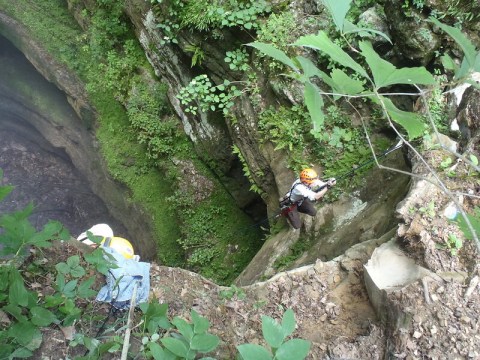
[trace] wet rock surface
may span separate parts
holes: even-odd
[[[0,112],[0,167],[5,175],[1,184],[10,184],[15,186],[14,190],[0,203],[0,213],[10,212],[22,209],[31,202],[35,207],[31,217],[32,223],[38,230],[50,220],[56,220],[64,224],[74,237],[95,223],[108,223],[116,230],[119,236],[126,236],[124,227],[110,215],[103,201],[92,192],[86,180],[74,166],[63,149],[53,147],[33,128],[16,119],[11,118]]]
[[[73,163],[70,154],[79,154],[82,150],[80,127],[69,129],[68,123],[75,121],[76,115],[68,103],[65,95],[44,79],[18,50],[4,38],[0,37],[0,63],[2,70],[0,77],[0,167],[5,175],[1,184],[9,184],[16,187],[0,205],[0,214],[22,209],[31,202],[35,207],[31,219],[33,224],[40,229],[49,219],[57,220],[64,224],[74,237],[94,224],[102,222],[108,222],[118,235],[128,237],[125,227],[110,214],[104,201],[93,192],[87,179]],[[74,135],[78,146],[68,154],[65,146]],[[56,138],[47,139],[38,129],[48,132],[48,126],[54,132],[59,132]],[[60,122],[55,125],[53,118]],[[42,107],[50,111],[41,111]],[[52,141],[58,145],[52,145]]]

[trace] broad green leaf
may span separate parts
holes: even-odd
[[[273,45],[259,42],[254,42],[245,45],[253,47],[260,51],[266,55],[271,57],[276,60],[286,65],[298,73],[298,68],[292,60],[292,59],[287,56],[284,52],[274,47]]]
[[[73,268],[74,267],[79,266],[80,262],[80,257],[77,255],[73,255],[75,256],[72,256],[67,259],[67,263],[69,267]]]
[[[149,345],[148,344],[151,354],[155,360],[164,360],[165,358],[165,353],[161,346],[156,343],[152,342],[150,342]]]
[[[349,77],[346,73],[339,69],[334,69],[331,73],[331,75],[336,87],[336,91],[341,94],[354,95],[361,93],[364,89],[361,81]]]
[[[0,189],[0,200],[2,200],[15,188],[12,186],[1,186]]]
[[[204,353],[209,352],[215,349],[218,345],[220,341],[218,337],[214,335],[210,334],[196,334],[192,339],[191,343],[190,345],[192,349],[197,350]]]
[[[165,338],[162,338],[161,341],[164,346],[174,354],[180,357],[186,358],[188,351],[187,345],[186,347],[185,343],[178,339],[177,339],[169,337]]]
[[[344,28],[344,21],[347,14],[350,8],[351,0],[323,0],[324,5],[329,11],[333,19],[338,31],[342,33]]]
[[[448,54],[446,54],[441,57],[442,66],[443,65],[445,69],[450,70],[456,71],[458,70],[458,66]]]
[[[10,270],[9,281],[10,285],[9,292],[9,300],[11,304],[15,305],[19,305],[25,307],[28,303],[28,293],[24,285],[24,281],[18,270],[14,269]]]
[[[359,74],[366,78],[370,78],[367,73],[360,64],[359,64],[347,53],[337,45],[330,40],[325,32],[321,31],[316,35],[310,35],[304,36],[299,39],[293,44],[297,46],[302,46],[312,48],[321,51],[330,56],[333,60],[346,67],[350,68]]]
[[[284,335],[284,337],[286,337],[292,334],[295,329],[296,324],[295,319],[294,313],[292,309],[287,309],[284,314],[282,319],[282,323],[281,324]]]
[[[468,219],[470,222],[474,231],[477,235],[480,234],[480,209],[479,207],[475,207],[473,214],[466,214]],[[473,239],[473,235],[469,228],[468,227],[466,222],[463,217],[464,216],[459,216],[456,221],[457,221],[459,227],[462,231],[465,236],[465,238],[471,240]]]
[[[478,158],[475,155],[471,154],[469,155],[470,161],[471,161],[473,165],[478,166],[479,162]]]
[[[12,345],[3,343],[1,347],[0,345],[0,359],[11,359],[8,357],[12,354],[11,353],[15,351],[15,349]],[[3,338],[2,341],[4,340]],[[18,345],[17,346],[18,348]]]
[[[65,284],[65,286],[62,292],[66,297],[72,298],[75,296],[75,292],[78,281],[79,280],[72,280]]]
[[[361,36],[364,37],[371,37],[374,35],[378,35],[382,37],[387,40],[391,45],[392,43],[391,39],[387,36],[387,35],[380,31],[374,29],[368,28],[363,28],[359,27],[352,23],[347,20],[345,20],[344,27],[344,34],[357,33]]]
[[[312,62],[311,60],[301,56],[298,56],[296,59],[300,65],[302,69],[304,74],[308,79],[312,77],[317,77],[323,81],[331,88],[335,88],[335,85],[331,77],[326,73],[317,68]]]
[[[314,131],[320,131],[323,127],[324,121],[323,104],[323,100],[320,94],[319,90],[313,83],[307,82],[304,89],[304,96],[305,104],[309,112],[310,116],[312,120],[313,126]]]
[[[24,347],[16,349],[8,358],[10,359],[21,358],[29,358],[33,356],[33,352]]]
[[[46,309],[39,306],[36,306],[30,310],[32,315],[32,320],[31,320],[33,324],[41,327],[45,327],[57,320],[56,316],[50,311]]]
[[[41,339],[41,333],[37,327],[29,322],[23,322],[19,323],[16,323],[9,328],[8,332],[10,337],[14,338],[19,344],[26,347],[30,350],[34,350],[40,346],[40,342],[39,344],[37,340]]]
[[[192,322],[193,320],[194,332],[196,334],[200,334],[206,332],[210,325],[209,320],[199,315],[196,311],[192,309],[191,312]]]
[[[476,56],[475,61],[473,66],[473,70],[476,72],[480,72],[480,51],[479,51]]]
[[[21,308],[10,303],[9,304],[3,307],[2,310],[8,313],[13,316],[20,322],[27,321],[27,318],[22,314],[22,310]]]
[[[474,44],[467,38],[465,34],[462,33],[460,29],[446,25],[440,22],[434,17],[430,17],[429,20],[438,26],[453,38],[461,48],[464,53],[466,59],[468,63],[468,67],[472,68],[475,62],[475,58],[477,54]]]
[[[262,316],[262,332],[265,339],[270,346],[275,349],[279,348],[285,338],[283,330],[280,324],[269,316]]]
[[[70,268],[68,264],[64,262],[60,262],[55,265],[55,267],[59,273],[66,275],[67,274],[70,272]]]
[[[73,277],[79,278],[85,275],[85,269],[81,266],[76,266],[71,268],[70,273]]]
[[[96,291],[90,288],[93,284],[95,279],[94,277],[91,277],[84,281],[78,286],[77,295],[81,298],[85,298],[83,299],[89,298],[97,294],[97,291]]]
[[[180,333],[189,341],[192,339],[194,333],[193,330],[192,325],[187,322],[183,319],[178,317],[176,317],[172,320],[172,324],[176,326]]]
[[[273,360],[272,356],[268,351],[268,350],[261,346],[256,344],[245,344],[237,346],[237,348],[243,360]]]
[[[406,68],[398,69],[393,65],[387,61],[383,60],[374,50],[370,42],[360,42],[359,46],[362,51],[362,53],[372,72],[374,79],[375,88],[377,89],[395,84],[417,84],[432,85],[437,83],[434,78],[424,67]]]
[[[415,113],[403,111],[397,108],[390,99],[384,97],[380,97],[385,105],[387,112],[394,122],[398,123],[400,125],[407,131],[409,139],[412,140],[422,135],[425,128],[425,125],[421,117]],[[372,98],[373,101],[378,103],[380,101],[376,98]]]
[[[305,359],[309,352],[311,344],[310,342],[302,339],[291,339],[283,344],[277,351],[275,358],[277,360],[301,360]]]

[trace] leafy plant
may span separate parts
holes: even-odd
[[[477,234],[480,233],[480,207],[475,207],[473,213],[471,214],[466,214],[467,217],[471,224],[473,229]],[[459,216],[456,221],[463,233],[467,239],[471,240],[473,239],[473,235],[467,224],[465,220],[462,216]]]
[[[143,319],[145,323],[145,329],[148,329],[148,333],[142,339],[142,346],[141,350],[147,355],[159,360],[162,359],[183,359],[192,360],[196,358],[197,354],[211,352],[219,345],[219,338],[207,332],[210,325],[209,321],[192,309],[190,313],[191,314],[192,324],[177,316],[170,322],[166,316],[168,305],[152,301],[153,302],[141,304],[140,307],[144,314]],[[168,331],[162,337],[159,332],[160,328]],[[164,346],[162,347],[159,342]]]
[[[232,51],[228,51],[226,52],[226,56],[224,60],[227,64],[228,63],[231,70],[242,71],[246,71],[250,69],[250,67],[248,64],[248,55],[245,49],[243,48],[241,49],[237,49]]]
[[[236,287],[238,286],[232,285],[227,289],[221,290],[220,293],[220,298],[230,300],[235,297],[239,300],[241,300],[245,299],[246,295],[243,289]]]
[[[194,45],[188,45],[185,47],[185,51],[192,53],[191,67],[198,65],[196,64],[201,65],[201,64],[205,57],[205,54],[203,50],[200,46]]]
[[[454,234],[449,234],[448,237],[448,241],[446,241],[446,245],[448,249],[449,249],[452,256],[456,256],[458,252],[458,250],[460,250],[463,245],[463,243],[461,239],[457,238],[458,237]]]
[[[311,345],[310,342],[302,339],[291,339],[286,341],[284,340],[294,332],[296,324],[294,314],[292,310],[288,308],[285,312],[280,323],[268,316],[262,316],[262,330],[263,336],[270,348],[265,347],[257,344],[245,344],[236,346],[243,360],[302,360],[307,356]]]
[[[420,213],[425,214],[430,217],[432,218],[436,215],[435,208],[435,204],[433,200],[429,202],[429,204],[425,207],[420,207],[419,210]]]
[[[220,109],[226,114],[231,106],[233,106],[233,98],[241,95],[241,91],[228,80],[224,80],[223,84],[217,85],[213,85],[207,75],[203,74],[196,77],[186,87],[182,88],[177,96],[181,103],[186,106],[185,112],[190,113],[197,113],[200,107],[200,111],[217,111],[215,110]]]

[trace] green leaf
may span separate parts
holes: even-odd
[[[148,344],[151,354],[155,360],[164,360],[165,358],[165,353],[161,346],[156,343],[152,342],[150,342],[149,345]]]
[[[74,267],[79,266],[80,262],[80,257],[77,255],[73,255],[75,256],[72,256],[67,259],[67,263],[69,267],[73,268]]]
[[[169,337],[165,338],[162,338],[161,341],[164,346],[174,354],[180,357],[186,358],[188,351],[188,349],[186,345],[180,340]]]
[[[321,31],[316,35],[310,35],[304,36],[299,39],[293,44],[297,46],[302,46],[312,48],[323,52],[329,56],[335,61],[344,66],[350,68],[365,78],[369,78],[367,73],[360,64],[359,64],[347,53],[337,45],[330,40],[325,32]]]
[[[22,313],[22,309],[21,308],[10,303],[5,306],[1,309],[4,311],[15,317],[19,322],[23,322],[28,320],[27,319]]]
[[[339,69],[334,69],[331,74],[333,82],[335,83],[336,88],[335,90],[341,94],[354,95],[361,93],[364,89],[361,81],[349,77],[346,73]]]
[[[9,359],[22,358],[29,358],[34,355],[33,354],[32,351],[31,351],[24,347],[23,347],[15,350],[9,357]]]
[[[382,59],[374,50],[370,42],[360,42],[359,45],[363,55],[371,70],[374,78],[375,88],[377,89],[395,84],[417,84],[432,85],[437,83],[434,78],[424,67],[406,68],[398,69],[390,63]]]
[[[39,306],[36,306],[30,310],[32,315],[32,320],[31,320],[33,324],[42,327],[44,327],[48,326],[56,320],[57,320],[56,316],[50,311],[46,309]]]
[[[14,188],[13,186],[0,186],[0,200],[3,200]]]
[[[205,333],[207,329],[208,329],[210,325],[209,320],[199,315],[196,311],[192,309],[191,311],[191,315],[193,323],[194,329],[194,333],[197,334]]]
[[[9,291],[9,300],[11,304],[26,307],[28,303],[28,293],[24,285],[24,281],[19,271],[15,269],[11,269],[9,279],[10,286]]]
[[[478,72],[480,72],[480,51],[479,51],[476,56],[475,61],[473,67],[473,71]]]
[[[191,346],[191,349],[197,350],[204,353],[209,352],[215,349],[218,345],[220,341],[218,337],[214,335],[210,334],[196,334],[192,339],[190,346]]]
[[[443,24],[433,17],[430,17],[429,20],[438,26],[454,39],[461,48],[465,55],[465,58],[468,64],[467,65],[469,69],[473,67],[475,63],[475,58],[477,54],[474,44],[467,38],[465,34],[462,33],[460,29]]]
[[[302,360],[306,358],[310,349],[311,343],[308,341],[301,339],[291,339],[282,345],[277,351],[275,355],[275,360]]]
[[[372,37],[373,35],[377,35],[382,37],[387,40],[391,45],[392,43],[391,39],[387,36],[387,35],[380,31],[374,29],[368,28],[363,28],[359,27],[354,24],[353,24],[347,20],[345,20],[344,27],[344,34],[358,33],[360,36],[365,37]]]
[[[323,0],[324,5],[329,11],[339,32],[343,32],[344,26],[344,21],[347,14],[350,8],[351,0]]]
[[[470,161],[471,161],[473,165],[478,166],[479,163],[478,159],[475,155],[471,154],[469,155]]]
[[[73,277],[79,278],[85,275],[85,269],[81,266],[76,266],[71,268],[70,273]]]
[[[284,314],[282,319],[282,323],[281,324],[284,335],[284,337],[286,337],[292,334],[295,329],[296,324],[295,319],[294,313],[292,309],[287,309]]]
[[[271,57],[276,60],[288,66],[292,69],[297,72],[299,71],[297,67],[291,59],[282,51],[274,47],[273,45],[259,42],[254,42],[245,45],[253,47],[260,51],[266,55]]]
[[[72,280],[65,284],[65,286],[62,292],[65,296],[69,298],[73,298],[75,295],[75,291],[78,281],[79,280]]]
[[[272,318],[268,316],[262,316],[262,332],[265,339],[270,346],[275,349],[279,348],[285,338],[283,330],[280,324]]]
[[[243,360],[272,360],[272,357],[270,353],[263,347],[259,345],[255,344],[243,344],[236,347],[241,355]]]
[[[479,207],[475,207],[473,214],[466,214],[467,217],[471,224],[473,229],[476,234],[480,234],[480,209]],[[472,240],[473,239],[473,235],[469,228],[468,227],[466,222],[463,217],[464,216],[459,216],[456,221],[457,221],[459,227],[462,231],[466,239]]]
[[[442,66],[443,65],[445,69],[450,70],[456,71],[459,69],[457,65],[451,57],[447,54],[446,54],[441,57]]]
[[[70,272],[70,268],[68,264],[64,262],[60,262],[55,265],[55,267],[59,273],[66,275],[67,274]]]
[[[194,333],[192,327],[192,325],[187,322],[183,319],[178,317],[176,317],[172,320],[172,324],[176,326],[180,333],[189,341],[192,339]]]
[[[10,337],[14,338],[19,344],[26,347],[30,350],[34,350],[39,347],[41,343],[41,339],[42,335],[38,328],[30,322],[24,322],[20,323],[16,323],[9,328],[8,332]]]
[[[323,127],[324,123],[323,102],[319,89],[313,83],[307,82],[304,89],[304,94],[305,104],[309,112],[313,125],[313,131],[320,131]]]
[[[85,298],[83,299],[89,298],[97,294],[97,291],[91,289],[91,287],[96,279],[93,277],[91,277],[84,281],[78,286],[77,295],[81,298]]]
[[[296,59],[300,65],[304,73],[304,74],[308,79],[312,77],[317,77],[326,83],[331,89],[335,88],[335,85],[331,77],[326,73],[322,71],[315,66],[310,59],[305,58],[299,55]]]
[[[421,117],[415,113],[403,111],[397,108],[390,99],[384,97],[380,97],[385,105],[386,109],[392,120],[400,125],[407,131],[409,139],[412,140],[422,135],[425,128],[425,125]],[[373,101],[378,103],[379,100],[372,98]]]

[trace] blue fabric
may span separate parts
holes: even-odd
[[[115,258],[118,268],[114,269],[110,269],[106,277],[106,285],[98,292],[96,300],[98,301],[107,302],[120,309],[127,309],[130,305],[130,301],[132,297],[135,285],[137,282],[136,304],[143,303],[148,301],[150,284],[150,263],[140,262],[130,259],[126,259],[120,254],[111,248],[106,247],[102,247],[106,253],[110,254]]]

